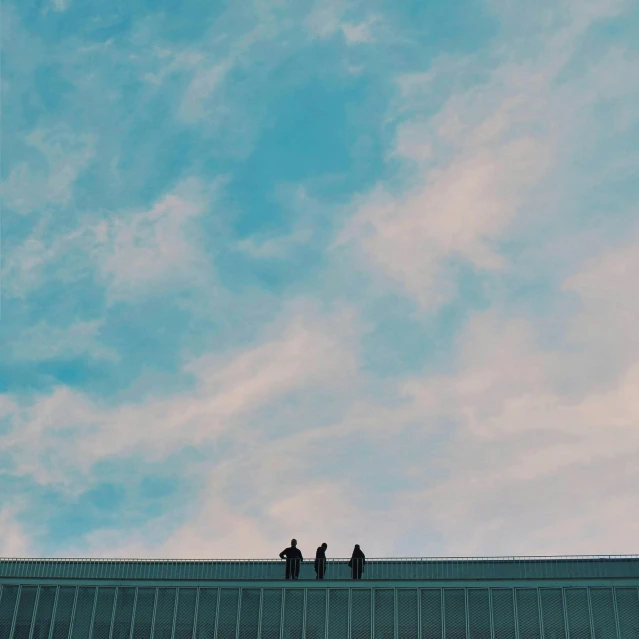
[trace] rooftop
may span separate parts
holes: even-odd
[[[409,580],[572,579],[604,578],[618,579],[639,578],[639,555],[611,555],[605,556],[507,557],[395,558],[367,558],[362,580]],[[67,579],[83,579],[190,580],[284,580],[284,561],[276,559],[180,559],[101,559],[43,558],[0,558],[0,578]],[[326,580],[351,580],[348,559],[328,559]],[[302,565],[299,578],[303,580],[314,579],[313,558],[307,558]]]

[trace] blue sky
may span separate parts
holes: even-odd
[[[631,0],[402,2],[251,0],[240,3],[185,1],[4,0],[2,10],[2,317],[0,328],[0,554],[18,556],[274,557],[293,535],[307,554],[325,540],[332,556],[346,556],[357,542],[369,556],[633,553],[639,530],[639,179],[639,8]]]

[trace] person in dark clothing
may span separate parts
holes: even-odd
[[[286,559],[286,579],[298,579],[301,562],[304,560],[301,552],[297,547],[297,540],[293,539],[291,541],[291,546],[282,551],[279,556],[283,559]]]
[[[316,574],[316,579],[323,579],[326,571],[326,554],[327,544],[323,543],[320,547],[317,548],[315,561],[314,566]]]
[[[351,569],[352,573],[352,578],[357,580],[361,579],[364,568],[366,562],[364,553],[361,550],[359,544],[355,544],[351,559],[348,565]]]

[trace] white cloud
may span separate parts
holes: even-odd
[[[71,5],[71,0],[51,0],[51,5],[52,9],[56,12],[63,12],[69,9]]]
[[[10,341],[5,351],[7,359],[26,361],[41,361],[60,358],[70,358],[82,355],[88,355],[94,358],[114,361],[119,359],[119,353],[103,345],[100,340],[100,333],[103,323],[100,319],[92,321],[78,321],[66,327],[52,326],[43,321],[22,330],[18,336]]]
[[[100,274],[108,284],[110,299],[119,299],[137,295],[141,289],[160,284],[164,286],[179,282],[192,285],[209,279],[212,268],[203,243],[199,239],[198,227],[193,224],[210,210],[219,182],[210,189],[205,189],[199,181],[191,179],[180,184],[170,193],[159,199],[150,210],[135,212],[106,220],[93,228],[95,257]]]
[[[623,97],[627,89],[626,71],[633,75],[631,59],[611,50],[583,75],[563,75],[579,46],[579,38],[607,7],[599,7],[600,11],[577,12],[569,24],[541,31],[525,52],[503,48],[493,53],[499,64],[486,76],[484,61],[440,59],[428,73],[414,73],[398,78],[398,99],[394,115],[398,121],[395,146],[389,156],[405,162],[396,182],[406,186],[390,188],[383,182],[353,202],[353,214],[335,245],[354,249],[354,258],[390,283],[397,283],[425,309],[433,310],[455,296],[456,263],[463,261],[478,270],[498,270],[506,265],[496,246],[520,222],[531,226],[548,218],[547,191],[560,189],[556,177],[558,170],[572,171],[572,154],[579,153],[585,139],[593,139],[597,101],[615,96]],[[619,121],[632,116],[618,107]],[[442,105],[436,104],[442,94],[448,96]]]
[[[374,41],[373,27],[377,22],[377,18],[369,18],[368,20],[358,23],[344,23],[341,25],[341,29],[348,44],[354,45],[368,43]]]
[[[95,141],[92,135],[76,135],[67,127],[61,125],[52,129],[38,129],[30,133],[25,140],[26,144],[40,153],[39,161],[20,162],[10,170],[9,175],[3,186],[3,198],[7,206],[23,214],[37,211],[50,204],[67,205],[71,198],[73,185],[80,174],[89,164],[95,153]]]
[[[256,425],[242,433],[241,421],[275,401],[282,401],[291,394],[302,394],[312,389],[337,387],[353,375],[353,354],[348,345],[350,318],[340,315],[323,319],[294,313],[291,321],[273,328],[275,332],[264,344],[233,355],[228,359],[206,355],[185,365],[185,371],[197,378],[197,388],[194,392],[174,396],[153,398],[144,403],[104,408],[79,391],[61,388],[30,403],[12,402],[11,430],[0,437],[3,449],[12,455],[16,474],[29,476],[40,484],[54,484],[73,491],[72,486],[84,486],[77,478],[86,477],[97,460],[136,454],[154,460],[163,458],[185,446],[211,444],[222,434],[234,433],[238,441],[258,441],[278,435]]]
[[[214,278],[210,255],[211,248],[202,243],[198,225],[202,217],[210,212],[223,181],[218,180],[208,187],[195,179],[187,179],[161,197],[147,210],[118,211],[98,222],[91,216],[84,216],[72,231],[65,234],[54,231],[55,217],[46,216],[21,244],[5,247],[4,294],[8,297],[24,298],[34,289],[46,283],[69,283],[95,270],[106,286],[109,301],[134,298],[145,291],[149,294],[156,293],[159,287],[184,286],[210,286]]]
[[[32,556],[32,549],[31,542],[24,530],[23,526],[18,522],[16,509],[10,506],[3,506],[0,510],[0,529],[3,533],[0,537],[0,557],[27,557]]]

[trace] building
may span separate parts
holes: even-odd
[[[577,558],[392,559],[368,561],[362,579],[354,582],[344,560],[329,561],[325,581],[315,581],[312,562],[303,564],[299,580],[284,581],[284,561],[21,560],[0,559],[0,639],[460,639],[639,639],[639,557],[581,557]]]

